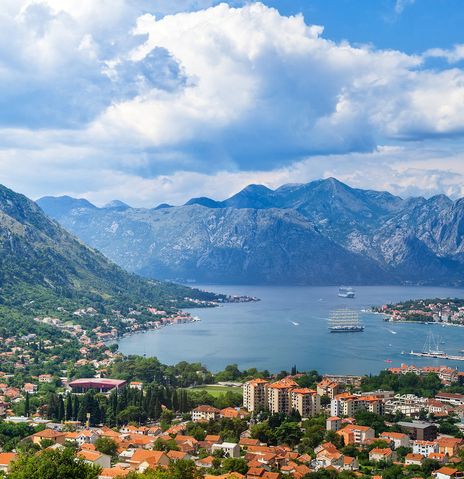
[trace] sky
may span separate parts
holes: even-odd
[[[99,206],[117,198],[134,206],[153,207],[160,203],[181,204],[195,196],[224,199],[252,182],[272,187],[333,176],[355,187],[390,191],[401,196],[446,194],[456,199],[464,195],[464,3],[460,0],[281,0],[219,2],[209,0],[2,0],[0,15],[0,183],[36,199],[44,195],[85,197]]]

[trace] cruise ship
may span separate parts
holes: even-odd
[[[355,290],[349,287],[340,287],[339,289],[338,296],[344,298],[349,298],[351,299],[355,297]]]
[[[364,330],[364,326],[360,320],[358,312],[347,308],[340,309],[334,310],[330,313],[329,322],[329,329],[331,333],[361,332]]]

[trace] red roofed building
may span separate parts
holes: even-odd
[[[94,390],[101,393],[105,393],[113,390],[114,389],[120,389],[126,386],[126,381],[122,380],[103,378],[80,378],[82,379],[77,379],[69,383],[69,385],[74,393],[84,393],[90,390]]]

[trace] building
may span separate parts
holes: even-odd
[[[88,464],[95,465],[99,466],[103,468],[111,468],[111,456],[101,453],[97,451],[86,450],[82,450],[77,453],[77,457],[78,457]]]
[[[416,440],[412,443],[413,454],[421,454],[426,457],[430,454],[439,452],[439,447],[438,442],[434,441]]]
[[[90,390],[94,390],[101,393],[106,393],[111,391],[114,389],[118,390],[126,386],[126,381],[122,380],[113,379],[105,378],[80,378],[82,379],[77,379],[69,383],[69,387],[71,388],[73,393],[84,393]]]
[[[410,447],[410,439],[408,435],[403,433],[391,432],[385,432],[381,434],[380,433],[379,439],[384,439],[382,440],[390,441],[393,445],[396,450],[400,447]]]
[[[265,409],[273,413],[282,413],[289,414],[293,410],[298,411],[302,417],[311,417],[320,413],[320,395],[314,390],[306,388],[301,388],[291,377],[287,377],[273,383],[260,379],[253,380],[244,384],[243,389],[243,396],[244,406],[250,413],[261,409]]]
[[[50,441],[54,444],[64,444],[66,437],[65,433],[58,432],[51,429],[45,429],[42,431],[37,432],[30,436],[34,444],[41,445],[42,441],[45,440]]]
[[[436,425],[423,421],[414,421],[410,422],[398,422],[398,426],[413,439],[430,441],[434,441],[436,439],[438,430]]]
[[[195,422],[209,422],[207,421],[218,419],[220,415],[220,410],[211,406],[207,405],[202,405],[192,410],[192,421]]]
[[[422,410],[428,410],[428,399],[420,397],[411,394],[399,395],[399,394],[394,396],[394,398],[386,400],[384,407],[385,414],[391,414],[393,415],[398,412],[410,417],[413,416],[418,416]]]
[[[17,455],[16,453],[8,452],[1,452],[0,455],[0,472],[2,472],[6,475],[9,471],[11,463],[16,459]]]
[[[290,408],[293,410],[298,411],[301,417],[305,418],[312,417],[319,414],[320,410],[320,395],[318,395],[316,391],[306,388],[298,388],[290,390]]]
[[[351,424],[346,426],[342,429],[337,432],[343,439],[345,445],[352,444],[362,444],[369,440],[375,438],[375,432],[372,428],[365,426],[360,426]]]
[[[328,378],[325,378],[317,384],[317,393],[321,396],[325,395],[330,397],[330,399],[334,399],[334,397],[342,392],[342,388],[340,384]]]
[[[236,443],[222,442],[224,443],[217,443],[212,445],[211,450],[213,454],[216,451],[222,451],[224,455],[224,457],[239,458],[240,456],[240,446]]]
[[[364,410],[375,413],[379,415],[383,413],[383,401],[376,396],[365,396],[347,393],[343,393],[335,396],[335,397],[331,402],[331,416],[345,416],[352,417],[359,411]]]
[[[395,458],[395,453],[389,448],[373,448],[369,453],[369,460],[373,462],[377,462],[382,461],[391,463]]]
[[[437,479],[453,479],[457,477],[462,477],[463,473],[454,468],[448,467],[445,466],[433,472],[433,476]]]
[[[340,418],[336,416],[330,416],[326,421],[326,430],[329,431],[333,431],[335,432],[341,429],[342,422],[341,418]]]
[[[268,383],[268,381],[261,379],[255,379],[245,383],[243,386],[243,402],[245,409],[250,412],[254,412],[263,409],[267,409],[267,395],[266,386]]]
[[[455,393],[449,393],[441,392],[436,394],[435,399],[444,403],[448,403],[454,405],[464,405],[464,395]]]
[[[425,457],[421,454],[408,453],[405,457],[405,465],[416,465],[420,466],[424,463]]]

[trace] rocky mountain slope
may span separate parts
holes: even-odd
[[[42,302],[56,306],[71,301],[79,305],[106,306],[138,304],[167,304],[172,305],[185,303],[184,296],[201,297],[208,294],[180,286],[156,281],[150,281],[128,273],[108,260],[105,256],[85,245],[44,214],[35,202],[0,185],[0,304],[13,307],[29,302]],[[62,204],[62,212],[77,205],[84,210],[99,210],[86,201],[70,202]]]
[[[230,283],[289,284],[385,284],[389,283],[460,284],[464,279],[463,251],[464,219],[464,200],[453,201],[444,196],[402,199],[389,193],[351,188],[334,178],[298,185],[285,185],[275,190],[259,185],[251,185],[225,201],[216,201],[206,197],[193,199],[182,206],[174,207],[164,204],[154,209],[137,209],[116,203],[100,209],[87,202],[67,197],[47,197],[37,201],[44,211],[88,244],[96,248],[127,270],[149,277]]]

